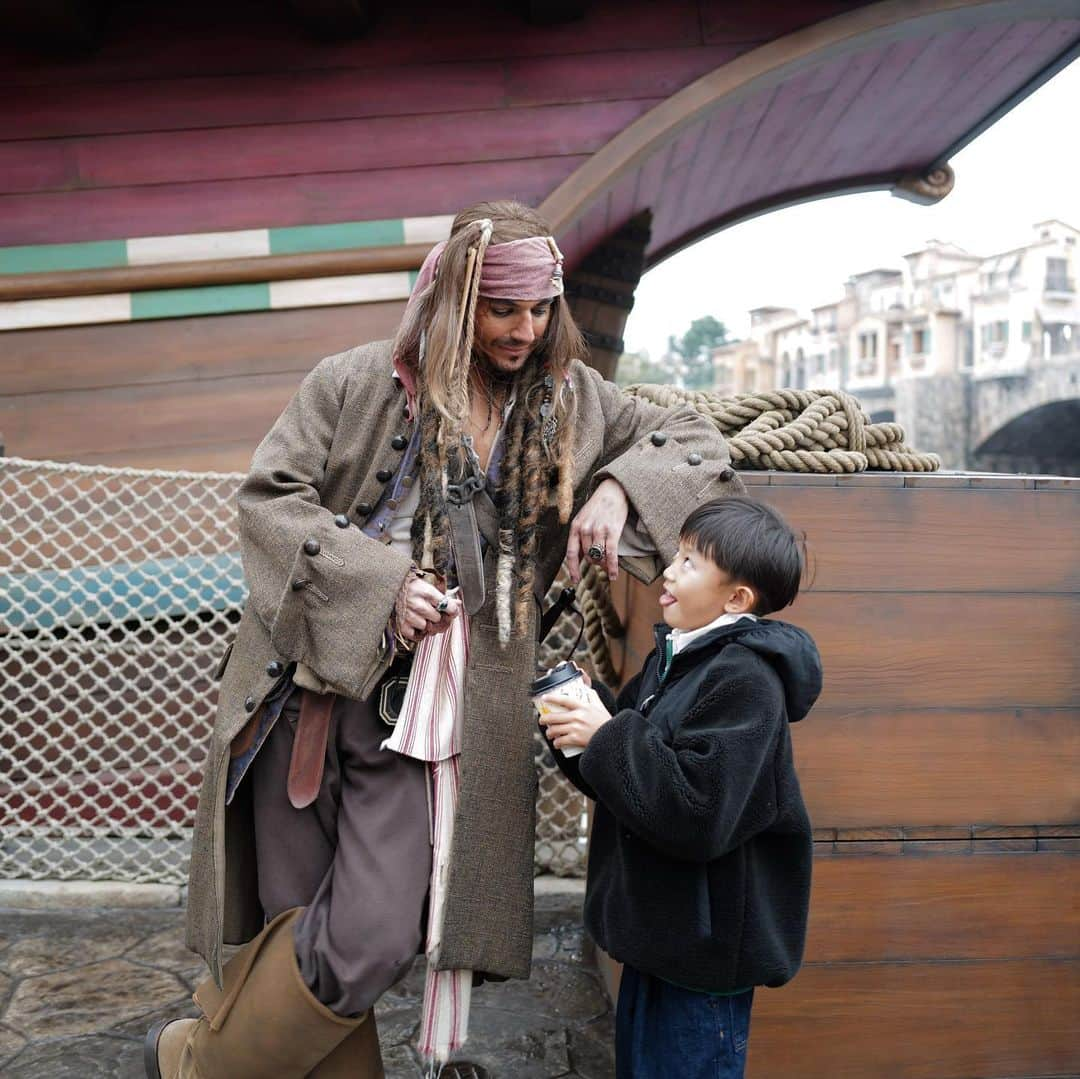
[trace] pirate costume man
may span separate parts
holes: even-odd
[[[435,1067],[465,1041],[473,979],[529,976],[536,779],[529,684],[534,674],[538,605],[568,552],[572,569],[582,551],[612,568],[620,535],[643,540],[656,556],[622,563],[643,579],[652,579],[676,548],[679,522],[702,500],[741,489],[721,437],[690,408],[664,409],[624,394],[580,361],[583,345],[562,296],[562,257],[544,221],[526,206],[486,203],[457,215],[448,241],[432,250],[420,273],[396,339],[353,349],[317,364],[257,450],[238,498],[242,555],[250,592],[237,634],[219,669],[219,705],[199,800],[190,873],[187,944],[205,958],[212,974],[194,993],[202,1017],[160,1024],[147,1035],[146,1063],[149,1076],[381,1076],[372,1006],[424,950],[429,959],[418,1050]],[[491,315],[523,304],[545,325],[535,341],[484,335]],[[223,964],[223,942],[247,944]]]

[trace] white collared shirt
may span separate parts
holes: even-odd
[[[715,629],[734,623],[743,618],[756,621],[758,617],[750,613],[736,614],[725,613],[706,625],[696,629],[683,631],[677,628],[673,629],[670,635],[670,639],[672,643],[672,655],[677,654],[686,647],[689,643]]]

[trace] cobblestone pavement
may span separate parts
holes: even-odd
[[[183,947],[181,910],[131,910],[41,911],[0,910],[0,1073],[7,1079],[93,1079],[97,1077],[142,1078],[141,1039],[148,1026],[159,1017],[194,1015],[190,994],[205,972],[201,961]],[[461,1056],[486,1068],[492,1079],[609,1079],[613,1074],[613,1017],[595,968],[584,957],[579,894],[537,895],[532,979],[483,986],[474,992],[469,1044]],[[406,980],[383,998],[376,1010],[388,1079],[419,1079],[422,1074],[413,1050],[423,983],[423,960],[419,960]]]

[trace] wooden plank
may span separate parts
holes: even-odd
[[[464,17],[459,8],[428,6],[421,10],[386,7],[372,31],[358,38],[336,40],[332,46],[298,31],[295,22],[262,5],[240,4],[226,9],[202,1],[179,5],[168,11],[158,7],[125,9],[124,32],[107,34],[101,49],[87,58],[33,56],[5,50],[1,85],[18,86],[48,85],[71,86],[99,81],[279,72],[288,73],[332,67],[394,69],[405,65],[442,62],[450,55],[462,60],[506,62],[511,38],[514,63],[529,57],[695,46],[701,44],[698,5],[690,0],[674,0],[661,6],[647,0],[608,1],[589,4],[582,19],[543,28],[527,25],[518,18]]]
[[[229,181],[153,185],[0,197],[0,245],[75,242],[107,238],[324,223],[455,213],[463,206],[484,199],[514,197],[533,206],[587,159],[573,155],[520,161],[422,167],[385,172],[378,170]]]
[[[826,682],[817,709],[874,714],[923,709],[979,710],[1077,708],[1080,656],[1073,645],[1080,628],[1080,596],[1024,593],[993,595],[908,594],[824,593],[807,592],[782,617],[807,629],[820,647]],[[624,679],[636,672],[653,646],[652,626],[658,619],[658,584],[645,588],[635,583],[617,599],[621,613],[629,611],[629,633],[615,655]],[[1010,626],[1023,627],[1022,633],[1008,631]],[[881,823],[863,820],[854,824]]]
[[[815,859],[806,959],[810,964],[882,961],[932,962],[948,960],[1067,959],[1080,959],[1080,906],[1064,899],[1080,891],[1080,860],[1064,852],[1033,854],[968,854],[887,858],[860,856]]]
[[[1068,1076],[1080,1072],[1080,1041],[1076,1037],[1080,961],[1033,959],[1012,961],[838,964],[806,966],[791,984],[776,992],[760,991],[755,999],[747,1079],[760,1079],[797,1074],[800,1079],[1009,1079],[1020,1076]]]
[[[794,527],[806,531],[812,574],[808,590],[816,593],[837,591],[1046,592],[1080,592],[1080,563],[1076,538],[1080,533],[1080,499],[1070,492],[966,488],[961,489],[845,487],[843,480],[837,487],[772,486],[756,489],[756,496],[780,510]]]
[[[512,122],[494,122],[494,110],[427,115],[186,130],[0,143],[0,173],[5,194],[57,191],[77,187],[84,192],[98,188],[185,183],[460,164],[592,153],[659,100],[647,97],[639,100],[528,107],[515,110]]]
[[[960,77],[944,82],[938,94],[920,94],[896,131],[895,148],[909,156],[920,142],[925,143],[929,128],[940,126],[935,134],[939,145],[950,145],[972,126],[970,117],[988,113],[993,105],[1008,98],[1052,58],[1064,50],[1075,37],[1077,24],[1070,20],[1008,22],[1003,26],[982,27],[973,31],[968,42],[954,50],[953,62]],[[901,87],[902,96],[913,97],[912,87]]]
[[[739,8],[737,18],[733,18],[731,9],[722,4],[702,4],[702,38],[708,42],[743,42],[759,44],[864,5],[860,0],[801,0],[796,4],[779,4],[764,6]]]
[[[1080,674],[1080,655],[1074,647],[1080,625],[1080,596],[1043,595],[1036,601],[1030,594],[957,596],[945,594],[895,594],[888,598],[862,593],[806,594],[791,608],[789,620],[808,629],[818,642],[827,679],[820,703],[822,707],[881,711],[931,707],[965,709],[1040,708],[1076,708]],[[1009,627],[1023,627],[1021,632],[1010,631]]]
[[[40,394],[0,401],[0,428],[5,434],[7,453],[18,456],[81,459],[84,453],[125,453],[137,460],[145,449],[219,443],[225,433],[231,441],[245,438],[260,439],[299,385],[300,377],[295,372],[77,392]]]
[[[84,85],[76,96],[68,86],[49,85],[23,89],[19,108],[0,117],[0,140],[191,129],[194,116],[200,128],[425,114],[491,108],[495,102],[508,107],[667,96],[738,54],[740,48],[727,46],[640,49],[630,64],[622,51],[598,52],[587,57],[563,54],[528,58],[516,63],[453,61],[385,68],[372,66],[281,72],[252,73],[241,78],[229,76],[140,80],[138,97],[133,97],[129,81],[97,82]]]
[[[305,373],[321,358],[365,342],[392,337],[405,305],[400,301],[135,322],[115,324],[13,331],[3,334],[2,400],[19,395],[266,374]]]
[[[1011,824],[1026,826],[1080,821],[1080,729],[1074,709],[1028,709],[994,711],[890,710],[855,712],[819,707],[792,730],[801,785],[815,826],[842,828],[891,824],[908,827],[946,824],[985,826]]]

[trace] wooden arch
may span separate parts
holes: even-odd
[[[540,208],[561,238],[571,266],[637,215],[651,210],[653,225],[644,263],[650,266],[689,243],[724,226],[768,210],[821,196],[885,188],[919,202],[935,203],[952,189],[948,159],[1080,53],[1080,4],[1073,0],[886,0],[808,26],[745,53],[696,80],[633,122],[596,152],[547,197]],[[908,113],[913,130],[901,129]]]

